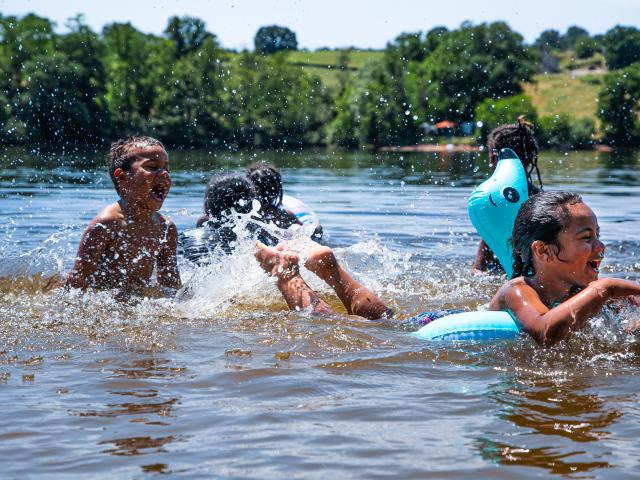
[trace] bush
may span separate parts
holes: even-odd
[[[598,50],[598,44],[596,40],[592,38],[588,37],[584,37],[578,41],[575,47],[575,51],[576,55],[579,59],[584,59],[592,57]]]
[[[605,77],[603,86],[599,93],[598,101],[599,109],[596,114],[602,121],[602,129],[609,142],[622,145],[634,143],[640,138],[640,128],[638,124],[637,112],[640,105],[640,61],[622,70],[608,73]]]
[[[640,60],[640,30],[634,27],[629,27],[617,26],[606,32],[603,38],[605,57],[607,64],[610,69],[620,69]]]
[[[581,149],[590,147],[593,143],[593,136],[595,132],[595,125],[592,119],[588,118],[581,118],[571,122],[570,117],[566,114],[554,115],[544,116],[539,119],[536,130],[536,137],[540,148],[576,149]]]
[[[476,122],[481,122],[480,130],[481,136],[481,142],[484,144],[490,131],[499,125],[511,123],[515,123],[520,115],[524,115],[527,121],[535,123],[537,118],[537,113],[529,97],[525,95],[516,95],[497,100],[488,98],[481,102],[477,107],[474,115]]]

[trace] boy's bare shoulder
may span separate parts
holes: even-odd
[[[114,227],[121,224],[124,220],[124,216],[121,208],[118,202],[114,202],[101,210],[92,221],[90,224],[90,226],[100,225],[106,227]]]

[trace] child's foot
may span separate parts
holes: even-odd
[[[309,255],[307,260],[305,263],[305,267],[310,271],[322,279],[326,279],[336,273],[338,269],[338,262],[333,252],[329,247],[320,245],[315,243],[309,248]]]
[[[299,275],[299,259],[298,255],[290,251],[286,251],[281,247],[269,247],[260,242],[256,242],[256,246],[257,250],[255,255],[262,268],[270,275],[277,277],[280,280],[287,280]]]

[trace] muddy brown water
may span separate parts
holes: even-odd
[[[345,316],[315,319],[306,312],[288,312],[271,280],[261,273],[251,255],[251,245],[240,245],[235,255],[198,269],[181,260],[181,273],[191,292],[176,299],[116,299],[109,293],[48,292],[50,278],[69,269],[83,225],[116,196],[101,163],[104,152],[71,151],[63,154],[9,148],[0,158],[0,460],[3,478],[51,477],[142,478],[163,474],[193,478],[493,478],[565,476],[572,478],[632,478],[640,474],[639,342],[598,319],[568,342],[546,351],[527,340],[483,344],[432,344],[414,339],[397,321],[369,322]],[[286,192],[306,201],[320,215],[329,243],[349,269],[406,318],[420,311],[449,307],[473,308],[486,302],[503,279],[473,276],[469,268],[478,239],[466,215],[465,196],[488,174],[483,154],[352,154],[340,152],[252,152],[234,154],[171,150],[173,188],[163,209],[182,230],[192,228],[201,210],[204,184],[215,169],[237,169],[257,159],[269,159],[282,167]],[[579,191],[598,216],[608,254],[602,274],[638,279],[640,268],[640,179],[637,153],[544,153],[541,167],[547,187]],[[311,284],[338,309],[339,303],[322,282],[305,273]]]

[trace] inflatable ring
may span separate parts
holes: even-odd
[[[320,226],[320,222],[316,213],[302,201],[294,197],[285,194],[282,198],[282,204],[284,209],[294,214],[299,221],[304,225]]]
[[[510,339],[518,337],[523,332],[509,312],[499,311],[475,311],[452,314],[432,321],[411,335],[423,340],[438,341],[467,341],[471,340],[480,341],[486,341]]]
[[[298,219],[302,225],[309,226],[313,226],[314,230],[311,236],[312,240],[319,241],[322,237],[322,227],[318,216],[312,209],[299,199],[285,194],[282,199],[282,207],[287,211],[294,215]]]
[[[500,262],[506,273],[508,278],[512,277],[513,269],[512,250],[510,240],[516,216],[520,207],[528,198],[528,185],[525,170],[517,154],[512,149],[502,149],[499,155],[497,166],[491,177],[477,187],[472,193],[468,201],[468,212],[472,223],[482,238]]]

